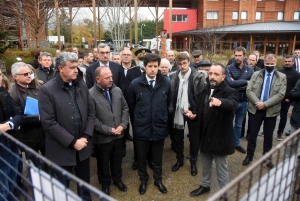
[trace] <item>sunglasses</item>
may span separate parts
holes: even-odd
[[[28,72],[24,73],[20,73],[15,75],[23,75],[24,77],[28,77],[27,76],[32,74],[32,72]]]

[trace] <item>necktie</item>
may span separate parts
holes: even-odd
[[[105,91],[106,98],[110,105],[112,111],[112,104],[109,92],[109,89],[105,89],[104,91]]]
[[[152,90],[154,88],[153,83],[155,80],[151,80],[150,81],[149,80],[150,84]]]
[[[263,102],[267,100],[268,99],[269,91],[270,85],[269,87],[270,83],[270,78],[271,74],[268,73],[267,76],[268,76],[266,81],[265,88],[263,96]]]
[[[300,59],[296,58],[296,69],[299,73],[300,72],[299,69],[300,68],[299,64],[299,60]]]

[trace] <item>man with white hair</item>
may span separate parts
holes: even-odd
[[[160,60],[162,61],[161,62],[159,68],[161,72],[162,75],[166,77],[166,78],[170,80],[170,74],[169,70],[171,65],[170,64],[169,60],[168,60],[164,58]]]

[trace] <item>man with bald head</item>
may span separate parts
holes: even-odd
[[[177,64],[175,60],[175,56],[174,51],[170,50],[168,52],[167,50],[166,57],[167,55],[167,59],[170,63],[170,67],[169,71],[171,72],[175,72],[179,69]]]
[[[286,88],[287,84],[286,75],[277,71],[275,68],[277,63],[277,59],[275,55],[271,54],[267,54],[264,63],[265,68],[261,70],[254,73],[251,78],[249,82],[246,90],[246,94],[249,100],[248,106],[250,130],[248,136],[247,155],[243,162],[244,166],[248,165],[253,159],[254,154],[255,150],[258,133],[263,122],[264,143],[263,141],[263,155],[270,151],[272,147],[274,128],[275,130],[277,116],[280,114],[281,102],[285,96]],[[272,168],[274,167],[270,160],[267,164],[267,167]]]
[[[94,146],[94,150],[97,160],[98,179],[100,184],[102,185],[102,191],[107,194],[110,195],[109,187],[111,183],[111,179],[113,180],[113,184],[117,186],[120,191],[127,191],[127,188],[121,179],[122,175],[122,152],[124,131],[128,125],[129,115],[129,110],[126,101],[120,88],[119,88],[113,83],[111,70],[106,67],[98,67],[95,71],[95,76],[96,82],[89,92],[96,111],[96,118],[92,141]]]
[[[261,68],[256,65],[257,63],[257,56],[254,54],[250,54],[247,61],[248,62],[248,66],[251,66],[252,67],[254,72],[257,71],[261,70]]]

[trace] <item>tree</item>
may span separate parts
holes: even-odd
[[[82,41],[82,37],[85,37],[87,39],[91,37],[92,37],[92,35],[90,31],[87,27],[80,23],[80,24],[73,26],[73,39],[75,44],[77,43],[81,43]]]
[[[70,28],[70,21],[68,16],[66,12],[65,13],[65,9],[60,9],[59,21],[60,25],[60,32],[61,36],[64,36],[65,42],[71,43],[71,32],[69,26]],[[52,29],[52,31],[54,35],[57,35],[57,28],[55,24],[53,31]]]
[[[0,41],[4,41],[6,43],[0,43],[0,54],[3,54],[9,47],[9,43],[8,45],[7,39],[13,34],[9,31],[0,31]]]

